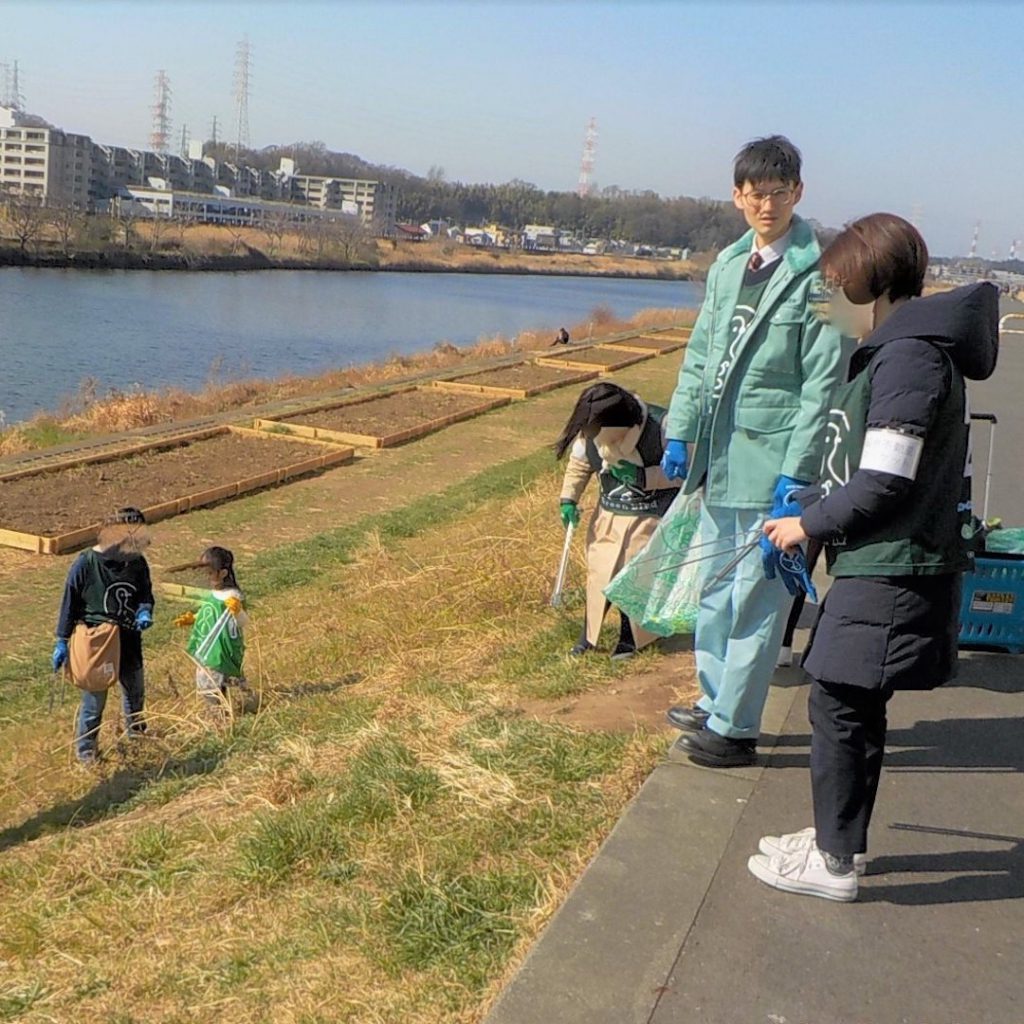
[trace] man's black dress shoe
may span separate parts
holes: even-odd
[[[699,732],[683,733],[676,742],[675,747],[683,751],[697,764],[708,767],[736,767],[752,765],[756,762],[756,741],[749,739],[735,739],[721,736],[706,728]]]
[[[666,714],[668,722],[675,728],[687,731],[698,732],[703,730],[709,717],[709,713],[698,706],[686,707],[680,705],[671,707]]]

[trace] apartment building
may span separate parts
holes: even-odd
[[[91,138],[47,126],[38,119],[6,107],[0,107],[0,190],[15,194],[33,196],[49,203],[70,203],[83,206],[88,205],[91,170]]]
[[[188,213],[192,219],[214,218],[212,222],[243,222],[252,215],[251,203],[229,212],[220,201],[223,197],[272,202],[277,201],[358,216],[365,227],[383,235],[392,233],[398,200],[394,187],[378,181],[302,175],[293,161],[284,159],[276,172],[202,156],[202,143],[191,143],[187,157],[95,143],[87,136],[69,133],[49,125],[41,119],[7,107],[0,107],[0,192],[33,196],[46,205],[71,204],[86,210],[106,210],[114,198],[147,189],[159,193],[208,195],[217,199],[209,204],[195,203]],[[148,215],[161,215],[175,206],[156,197],[142,205]]]

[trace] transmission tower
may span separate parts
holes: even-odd
[[[216,115],[213,115],[210,133],[210,143],[215,148],[219,141],[218,128],[218,119]]]
[[[170,118],[171,92],[169,78],[164,70],[158,70],[154,80],[154,102],[152,108],[153,119],[150,140],[151,149],[160,154],[168,153],[171,140],[171,123]]]
[[[19,66],[18,61],[14,61],[13,66],[5,64],[1,65],[2,75],[0,82],[2,89],[0,93],[0,104],[18,111],[24,111],[24,98],[20,91],[19,76]]]
[[[594,166],[597,139],[598,135],[596,118],[591,117],[587,123],[580,167],[577,194],[580,198],[586,198],[590,193],[592,186],[591,177]]]
[[[976,258],[977,252],[977,246],[980,232],[981,222],[977,221],[975,226],[973,234],[968,258],[972,259]]]
[[[236,108],[236,138],[235,149],[236,163],[240,160],[241,148],[250,145],[248,107],[250,88],[251,47],[247,35],[237,45],[234,76],[234,97]]]
[[[189,154],[189,130],[187,124],[183,124],[181,129],[180,148],[180,155],[183,159],[187,159]]]

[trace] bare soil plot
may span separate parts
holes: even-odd
[[[1,481],[0,489],[0,542],[22,547],[17,539],[37,541],[31,548],[42,553],[56,553],[92,542],[98,523],[112,510],[129,504],[143,509],[149,522],[352,459],[352,449],[313,443],[302,439],[283,439],[225,427],[120,458],[108,458]]]
[[[602,347],[580,352],[567,353],[563,356],[544,357],[537,360],[539,365],[584,370],[595,369],[599,372],[610,372],[653,357],[655,353],[631,353]]]
[[[463,394],[432,387],[418,387],[326,407],[321,406],[272,420],[256,420],[256,426],[262,430],[285,430],[298,435],[374,447],[386,447],[404,442],[509,403],[508,396],[491,397],[476,393]]]
[[[524,398],[568,385],[585,381],[596,377],[597,371],[574,371],[528,362],[476,373],[449,380],[438,380],[433,383],[442,390],[503,394],[518,398]]]
[[[655,338],[647,336],[638,336],[633,338],[625,339],[604,344],[600,347],[621,351],[630,352],[663,354],[673,352],[685,347],[685,340],[666,338]]]
[[[643,332],[640,336],[655,339],[669,339],[685,341],[688,340],[692,333],[692,327],[681,327],[647,332]]]

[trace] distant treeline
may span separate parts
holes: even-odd
[[[371,178],[388,182],[398,187],[398,220],[417,224],[440,218],[461,226],[494,223],[517,230],[530,223],[550,225],[581,237],[605,239],[620,238],[652,245],[685,247],[695,251],[718,250],[737,238],[745,229],[743,218],[731,203],[686,197],[664,198],[651,191],[629,192],[612,186],[584,199],[571,192],[545,191],[525,181],[515,180],[502,184],[468,184],[447,181],[443,169],[434,167],[425,178],[396,167],[374,165],[355,155],[329,151],[322,142],[267,147],[258,151],[243,151],[242,162],[267,170],[276,170],[282,157],[294,159],[301,173],[341,177]],[[220,143],[216,148],[207,145],[207,153],[221,159],[233,159],[234,150]]]

